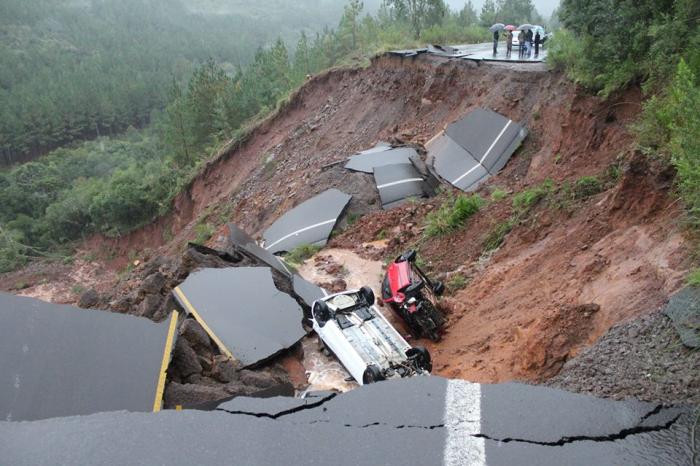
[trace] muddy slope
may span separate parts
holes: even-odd
[[[566,362],[616,324],[654,310],[683,282],[687,252],[680,223],[681,211],[670,190],[673,174],[633,152],[628,126],[639,113],[641,97],[637,88],[606,101],[582,93],[561,75],[536,65],[482,65],[423,56],[412,59],[380,57],[367,69],[337,70],[312,78],[277,115],[255,128],[244,143],[226,150],[212,160],[175,201],[172,213],[150,226],[119,239],[92,238],[85,247],[113,269],[124,267],[129,259],[180,255],[200,222],[220,226],[232,220],[252,234],[258,234],[287,209],[333,185],[355,196],[349,213],[363,215],[331,244],[380,260],[409,247],[418,247],[433,273],[449,278],[459,274],[466,278],[466,286],[444,300],[450,315],[450,330],[441,344],[430,345],[438,374],[483,382],[514,380],[542,381],[556,374]],[[349,154],[383,140],[423,144],[456,118],[476,107],[490,108],[528,126],[531,134],[501,174],[491,179],[480,191],[485,199],[498,187],[508,193],[504,200],[490,202],[461,229],[443,237],[425,239],[422,232],[424,216],[440,205],[441,197],[382,213],[371,176],[347,173],[339,163]],[[512,216],[512,196],[549,178],[557,188],[591,174],[603,177],[610,171],[617,173],[601,193],[560,208],[543,201],[515,226],[498,251],[484,255],[484,242],[493,228]],[[99,284],[113,305],[139,285],[122,276],[122,286],[110,288],[117,278],[113,273]],[[157,311],[140,301],[138,313],[155,316]],[[366,245],[386,238],[387,248]],[[221,245],[221,229],[209,244]]]

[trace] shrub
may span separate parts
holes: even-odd
[[[285,260],[291,264],[295,265],[299,265],[303,264],[303,262],[311,257],[321,250],[321,246],[307,244],[299,246],[291,251],[287,252],[289,253],[285,255]]]
[[[599,179],[595,176],[583,176],[576,181],[574,188],[574,197],[577,199],[581,199],[589,197],[599,193],[603,190],[603,185]]]
[[[688,213],[690,223],[696,227],[700,227],[700,115],[697,110],[700,106],[700,89],[695,74],[682,59],[678,66],[676,74],[666,95],[649,99],[645,105],[642,119],[636,127],[640,140],[640,144],[650,151],[657,151],[669,158],[677,170],[677,185]]]
[[[485,202],[479,195],[465,195],[461,194],[455,198],[450,198],[445,201],[439,209],[427,215],[425,220],[426,224],[425,235],[431,237],[445,234],[453,231],[463,226],[468,219],[473,215],[478,212]]]
[[[541,184],[516,194],[513,199],[513,208],[520,214],[527,213],[534,205],[551,194],[553,190],[553,181],[548,179]]]

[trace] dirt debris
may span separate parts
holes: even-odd
[[[700,351],[689,349],[682,344],[669,319],[660,312],[654,312],[615,326],[592,346],[584,350],[575,358],[566,363],[559,374],[547,381],[547,385],[571,391],[618,399],[633,398],[652,402],[700,405]]]
[[[230,220],[257,236],[285,210],[332,186],[355,196],[337,234],[328,246],[380,264],[411,248],[417,248],[427,271],[440,279],[461,275],[466,285],[441,301],[449,316],[448,331],[442,343],[420,342],[431,349],[436,374],[479,382],[542,381],[562,370],[576,378],[572,363],[612,327],[616,329],[657,309],[682,282],[687,270],[688,249],[682,226],[682,210],[671,192],[672,170],[633,151],[629,126],[639,113],[642,91],[634,86],[607,101],[581,92],[562,75],[541,67],[484,66],[423,56],[409,61],[380,56],[368,69],[336,70],[310,79],[283,110],[257,127],[244,142],[231,146],[210,161],[174,203],[172,213],[123,238],[95,237],[85,243],[85,254],[100,256],[103,271],[94,266],[84,279],[113,310],[162,319],[175,304],[169,290],[197,266],[224,267],[232,265],[224,258],[190,251],[184,247],[199,223],[222,225]],[[449,188],[436,198],[414,202],[382,212],[371,175],[347,172],[342,166],[346,156],[385,140],[420,146],[461,115],[476,107],[487,107],[529,127],[530,136],[502,172],[483,185],[477,193],[490,202],[462,228],[443,237],[425,238],[424,217],[448,197]],[[500,248],[485,255],[484,242],[493,230],[513,217],[512,196],[551,178],[554,186],[571,185],[584,176],[599,176],[611,170],[619,172],[619,182],[572,206],[556,207],[543,200],[509,232]],[[187,341],[198,358],[182,347],[182,356],[196,370],[169,383],[169,400],[210,399],[242,389],[238,381],[227,382],[230,367],[217,366],[215,348],[190,339],[196,331],[189,328]],[[80,295],[64,276],[80,267],[65,267],[38,280],[40,271],[12,276],[2,285],[9,288],[21,283],[26,292],[74,303]],[[317,271],[312,280],[334,291],[373,283],[381,278],[359,275],[353,262],[345,275],[328,263],[331,274]],[[637,389],[652,390],[629,372],[624,380],[597,376],[595,394],[638,394]],[[283,360],[300,387],[299,357]],[[607,353],[593,351],[589,366],[606,363]],[[225,235],[218,231],[209,243],[225,249]],[[125,279],[115,273],[128,264],[135,269]],[[674,386],[681,399],[684,380],[680,377]],[[507,193],[501,201],[490,197],[497,189]],[[664,349],[650,345],[644,348],[652,354]],[[142,262],[133,267],[134,256]]]

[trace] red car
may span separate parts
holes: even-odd
[[[416,252],[411,250],[397,258],[388,268],[382,284],[382,295],[384,302],[389,304],[394,311],[406,322],[411,332],[416,338],[427,337],[434,341],[439,341],[441,332],[446,319],[434,304],[434,298],[441,295],[445,289],[443,283],[438,281],[432,282],[420,269],[416,264]]]

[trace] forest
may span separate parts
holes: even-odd
[[[495,17],[514,18],[521,22],[541,19],[530,0],[488,0],[480,13],[468,1],[460,11],[451,11],[442,0],[390,0],[370,9],[359,0],[340,4],[339,20],[333,28],[322,24],[329,11],[300,4],[284,29],[264,22],[284,15],[267,16],[243,2],[140,0],[32,1],[11,0],[0,5],[0,58],[13,65],[0,69],[0,148],[6,163],[15,163],[0,173],[0,265],[0,271],[10,270],[33,258],[70,255],[74,242],[97,232],[116,237],[148,223],[169,209],[171,200],[223,142],[242,136],[247,126],[271,112],[310,75],[335,66],[360,65],[382,50],[428,43],[489,41],[488,27]],[[314,11],[305,21],[297,13]],[[291,3],[270,1],[279,9]],[[309,24],[319,25],[317,31],[307,28]],[[247,15],[234,16],[244,9]]]

